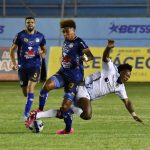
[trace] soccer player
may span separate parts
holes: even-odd
[[[114,42],[113,40],[109,40],[106,48],[103,54],[103,67],[101,71],[102,72],[97,72],[85,78],[84,83],[85,84],[77,86],[77,91],[74,103],[75,103],[76,106],[71,105],[71,108],[75,114],[79,115],[82,119],[87,120],[91,119],[92,114],[92,110],[91,101],[102,97],[110,93],[114,93],[119,96],[125,105],[126,108],[129,112],[135,121],[142,123],[142,121],[136,114],[133,108],[133,106],[127,95],[124,84],[130,77],[132,69],[132,66],[128,64],[122,64],[117,67],[111,62],[110,56],[110,52],[114,46]],[[56,117],[57,115],[58,110],[55,110],[51,109],[43,112],[38,112],[32,111],[29,117],[34,121],[36,119],[47,117]],[[63,132],[56,132],[59,134],[67,134],[69,133]]]
[[[132,69],[132,66],[128,64],[122,64],[117,67],[111,62],[110,55],[112,48],[114,48],[114,41],[112,40],[108,40],[108,43],[106,49],[104,50],[103,57],[102,71],[101,72],[97,72],[85,78],[85,84],[82,86],[78,86],[77,91],[76,98],[76,102],[77,106],[81,108],[82,110],[77,111],[79,109],[77,109],[75,110],[79,113],[77,114],[83,119],[87,120],[91,119],[92,113],[91,101],[95,99],[100,98],[110,93],[114,93],[120,97],[128,111],[130,113],[134,120],[135,120],[142,123],[142,121],[136,114],[133,108],[133,106],[130,100],[129,100],[126,92],[124,83],[130,78]]]
[[[34,99],[34,89],[36,84],[39,79],[40,74],[41,62],[41,57],[45,57],[46,53],[46,46],[45,48],[46,41],[44,35],[36,30],[35,29],[35,18],[33,17],[26,17],[25,19],[25,23],[26,29],[18,33],[14,39],[13,42],[12,46],[10,48],[10,57],[13,64],[13,70],[18,70],[18,74],[20,82],[20,85],[22,89],[23,95],[28,98],[27,99],[25,106],[24,117],[25,121],[28,116],[28,114],[32,105],[32,103]],[[16,62],[15,57],[15,50],[18,49],[17,52],[18,63]]]
[[[90,50],[83,40],[77,36],[76,36],[75,32],[76,26],[75,22],[72,20],[68,19],[66,20],[62,20],[60,23],[60,27],[65,39],[62,49],[62,54],[61,67],[58,72],[48,79],[44,84],[40,92],[39,101],[39,110],[37,111],[43,111],[45,104],[49,91],[63,87],[65,92],[64,97],[64,101],[63,99],[62,105],[59,112],[57,113],[57,117],[60,118],[64,118],[64,121],[66,125],[66,128],[61,132],[65,132],[70,133],[73,129],[71,128],[72,122],[72,111],[70,108],[71,105],[75,95],[77,85],[82,81],[83,81],[84,74],[84,70],[83,61],[87,62],[93,59],[93,56]],[[26,127],[29,127],[28,123],[29,125],[30,120],[29,119],[26,123]]]

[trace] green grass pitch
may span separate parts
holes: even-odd
[[[150,150],[150,83],[128,83],[126,87],[128,95],[134,106],[135,110],[139,117],[144,121],[145,125],[143,125],[134,121],[125,108],[123,103],[121,101],[116,95],[112,94],[108,96],[104,97],[100,100],[94,101],[92,102],[93,110],[93,115],[91,120],[87,121],[83,120],[78,117],[74,115],[73,120],[73,126],[75,130],[75,133],[71,135],[56,135],[55,132],[56,130],[64,128],[63,120],[52,118],[43,119],[44,125],[44,129],[40,134],[31,133],[30,130],[26,129],[24,125],[24,122],[20,119],[23,114],[24,106],[26,99],[22,94],[18,82],[0,82],[0,150],[106,150]],[[63,97],[63,90],[58,90],[52,91],[49,95],[45,109],[54,108],[59,108]],[[39,83],[36,87],[34,105],[33,103],[32,109],[38,108],[38,97],[41,85],[43,84]]]

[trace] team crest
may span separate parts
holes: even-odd
[[[26,38],[24,38],[24,42],[26,42],[27,44],[28,40],[27,38]]]
[[[72,43],[71,43],[69,44],[69,48],[71,48],[75,45]]]
[[[39,40],[41,39],[37,38],[35,40],[37,43],[41,41]]]

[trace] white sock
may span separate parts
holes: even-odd
[[[56,117],[57,113],[57,110],[51,109],[52,110],[48,110],[43,112],[38,112],[36,116],[36,119],[43,118],[52,118]]]
[[[79,117],[82,113],[84,111],[80,108],[73,105],[72,104],[71,108],[75,114],[77,114]]]

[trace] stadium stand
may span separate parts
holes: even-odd
[[[124,1],[116,0],[104,0],[106,1],[100,0],[41,0],[32,1],[30,0],[1,0],[0,3],[0,16],[3,17],[23,17],[29,15],[33,15],[37,17],[58,17],[62,16],[69,17],[108,17],[106,16],[113,17],[129,17],[127,16],[133,17],[137,17],[135,16],[142,17],[149,16],[150,14],[150,0],[122,0]],[[121,12],[120,10],[121,7]]]

